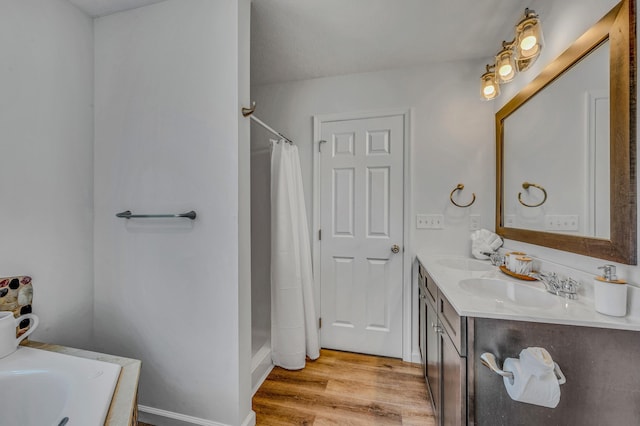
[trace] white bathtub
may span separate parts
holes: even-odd
[[[0,422],[0,426],[94,426],[103,425],[111,402],[112,397],[121,369],[120,365],[20,346],[16,352],[0,360],[0,400],[4,403]]]

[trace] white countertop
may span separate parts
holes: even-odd
[[[426,269],[444,295],[461,316],[560,324],[640,331],[640,287],[629,286],[628,295],[631,315],[624,317],[614,317],[601,314],[595,311],[592,295],[592,284],[583,279],[579,280],[583,287],[577,300],[570,300],[548,293],[540,281],[522,281],[502,273],[496,266],[489,271],[467,271],[444,266],[438,261],[445,258],[449,259],[456,256],[441,256],[418,253],[417,258]],[[476,295],[461,288],[458,283],[465,278],[491,278],[514,282],[518,285],[528,286],[553,298],[550,306],[541,307],[523,306],[511,301]]]

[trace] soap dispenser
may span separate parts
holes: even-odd
[[[597,276],[594,281],[594,289],[595,309],[599,312],[608,315],[621,317],[627,315],[627,288],[626,281],[617,279],[615,265],[605,265],[598,268],[603,270],[603,276]]]

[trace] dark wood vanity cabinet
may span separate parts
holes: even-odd
[[[423,369],[423,373],[426,378],[426,352],[427,348],[426,343],[426,327],[427,323],[426,312],[426,291],[423,287],[422,283],[425,278],[422,274],[423,269],[420,266],[419,271],[419,303],[418,309],[419,315],[418,329],[419,341],[419,347],[421,362]]]
[[[467,365],[466,358],[461,356],[457,351],[453,343],[447,334],[443,332],[439,334],[440,370],[441,375],[440,379],[441,393],[440,416],[439,425],[466,425],[466,410],[467,406],[466,401],[466,369]]]
[[[475,317],[465,317],[458,314],[421,264],[419,270],[419,318],[420,348],[426,382],[431,396],[437,426],[469,426],[536,426],[541,424],[571,426],[599,426],[603,425],[640,426],[640,369],[637,365],[640,352],[640,331],[626,330]],[[508,358],[517,358],[521,350],[528,347],[542,347],[547,348],[568,379],[561,387],[560,405],[553,409],[511,400],[506,391],[502,378],[482,365],[479,358],[482,353],[489,352],[495,355],[500,365]]]
[[[453,308],[443,295],[439,293],[437,286],[421,264],[419,266],[419,340],[421,356],[425,378],[432,402],[437,425],[442,426],[464,425],[467,421],[467,412],[466,394],[467,379],[466,370],[467,366],[466,357],[466,318],[458,316]]]

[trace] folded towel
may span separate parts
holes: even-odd
[[[486,229],[481,229],[471,233],[472,247],[472,255],[478,259],[487,259],[490,257],[484,253],[493,253],[502,246],[503,240],[496,234]]]
[[[553,359],[546,349],[539,347],[530,347],[522,350],[520,353],[520,362],[523,372],[529,373],[535,377],[540,378],[546,375],[550,372],[554,370],[555,366]]]

